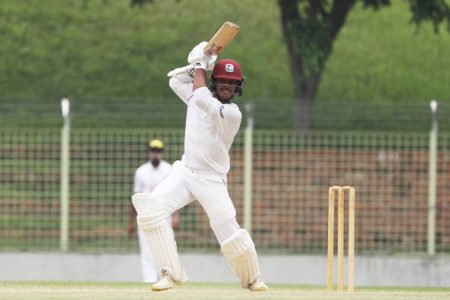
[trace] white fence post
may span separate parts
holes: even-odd
[[[428,255],[435,255],[435,238],[436,234],[435,230],[436,212],[436,197],[437,175],[437,146],[438,126],[438,122],[437,109],[438,103],[434,100],[430,101],[430,106],[432,114],[432,127],[430,131],[429,150],[429,168],[428,197],[428,216],[427,239],[427,251]]]
[[[64,122],[62,129],[61,136],[61,158],[60,191],[60,238],[60,251],[67,251],[69,247],[69,184],[70,142],[70,103],[68,99],[62,99],[61,104],[62,114]]]
[[[244,140],[244,228],[251,234],[252,228],[252,180],[253,140],[253,104],[247,103],[245,107],[247,118],[247,125],[245,129]]]

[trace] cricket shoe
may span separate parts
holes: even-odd
[[[152,285],[151,289],[153,290],[151,291],[161,291],[171,289],[174,283],[170,275],[163,275],[160,279],[159,281]]]
[[[175,284],[181,284],[185,283],[189,281],[187,274],[183,272],[183,276],[181,280],[177,281],[173,280],[172,276],[166,272],[165,272],[164,268],[161,272],[160,280],[151,286],[152,291],[162,291],[170,289]]]
[[[250,291],[268,291],[269,289],[265,283],[258,277],[253,283],[248,286],[250,287],[248,287]]]

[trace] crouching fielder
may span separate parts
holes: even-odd
[[[202,52],[207,42],[202,42],[193,49],[189,55],[188,60],[191,65],[169,73],[170,78],[169,85],[187,106],[184,154],[181,160],[175,162],[168,176],[149,194],[142,193],[133,195],[132,200],[138,214],[137,219],[139,226],[143,230],[160,273],[160,280],[151,287],[155,291],[166,290],[177,284],[188,282],[188,278],[181,265],[173,232],[166,220],[168,216],[197,199],[208,216],[210,224],[221,247],[222,252],[238,277],[242,287],[255,291],[268,291],[267,287],[262,280],[254,243],[246,230],[240,228],[236,220],[236,211],[228,193],[226,176],[230,168],[229,151],[241,123],[241,113],[237,105],[231,102],[235,94],[241,95],[243,79],[240,66],[236,61],[228,59],[221,60],[214,66],[216,55],[206,55]],[[206,70],[212,70],[209,90],[206,81]]]

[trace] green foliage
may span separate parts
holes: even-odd
[[[439,30],[439,24],[446,22],[447,24],[447,28],[450,32],[450,8],[447,0],[408,0],[413,17],[412,16],[412,21],[417,24],[419,24],[425,21],[431,21],[436,32]]]
[[[154,98],[174,96],[168,87],[166,73],[173,68],[187,64],[187,53],[199,42],[212,36],[225,19],[241,24],[242,32],[223,53],[223,57],[234,57],[241,62],[247,79],[245,94],[253,96],[291,95],[291,85],[287,78],[289,71],[284,47],[282,43],[276,1],[271,1],[261,7],[258,0],[236,1],[216,1],[200,0],[194,1],[156,0],[151,4],[132,8],[129,0],[106,1],[94,0],[89,1],[71,0],[64,1],[50,0],[44,2],[36,0],[25,1],[3,0],[0,9],[0,27],[2,39],[0,46],[0,92],[2,96],[34,98],[87,97],[139,98],[148,97]]]
[[[331,45],[329,39],[329,35],[328,30],[329,24],[328,20],[315,20],[299,19],[292,22],[288,25],[287,31],[290,35],[289,39],[292,39],[294,44],[301,56],[303,73],[307,76],[312,73],[320,72],[331,50]]]
[[[398,3],[378,11],[362,9],[362,5],[356,6],[351,13],[334,46],[334,50],[327,63],[318,94],[318,103],[355,102],[355,103],[400,104],[406,105],[420,103],[427,107],[429,101],[434,98],[442,102],[450,103],[450,85],[446,83],[450,81],[450,34],[442,29],[439,34],[434,34],[432,24],[423,24],[417,32],[415,27],[410,25],[410,16],[407,3]]]
[[[299,67],[302,68],[302,72],[307,78],[312,73],[321,72],[331,51],[335,38],[335,34],[340,31],[341,26],[345,26],[345,19],[348,11],[350,11],[356,2],[352,0],[345,2],[322,0],[307,1],[305,0],[292,0],[293,2],[287,2],[280,1],[280,6],[287,5],[294,2],[298,3],[292,8],[299,9],[295,12],[286,13],[286,23],[285,38],[291,42],[296,48],[301,63]],[[450,8],[445,0],[409,0],[410,8],[412,15],[411,19],[417,26],[426,21],[431,21],[436,32],[437,32],[441,23],[447,22],[450,31]],[[363,3],[364,8],[372,8],[377,10],[385,6],[391,5],[391,0],[364,0]]]
[[[222,56],[238,59],[242,64],[246,79],[244,97],[239,102],[256,101],[256,119],[265,113],[268,117],[262,121],[256,120],[256,126],[269,128],[289,126],[292,122],[292,88],[286,48],[282,36],[277,1],[239,0],[220,1],[198,0],[154,0],[152,4],[132,7],[129,0],[68,0],[26,1],[2,0],[0,10],[0,126],[25,126],[31,122],[35,126],[58,126],[61,122],[57,103],[62,96],[69,97],[75,102],[74,108],[96,104],[106,111],[105,115],[92,110],[86,115],[74,115],[74,126],[82,126],[81,116],[87,126],[129,127],[160,126],[161,119],[167,110],[159,109],[170,105],[179,107],[167,83],[166,73],[171,69],[185,64],[187,54],[195,43],[210,37],[225,20],[235,21],[243,29]],[[316,127],[320,129],[324,119],[340,128],[370,128],[371,124],[352,119],[349,109],[342,118],[338,110],[330,112],[327,106],[339,107],[343,104],[360,104],[380,105],[383,109],[377,116],[379,123],[392,123],[391,117],[400,109],[388,109],[392,104],[421,104],[428,113],[428,101],[433,98],[450,104],[450,36],[445,29],[435,35],[432,24],[424,24],[418,29],[411,25],[410,5],[405,1],[395,1],[389,6],[379,10],[363,9],[362,3],[354,7],[337,39],[325,68],[317,96]],[[22,104],[33,102],[53,103],[41,107],[39,115],[30,115],[22,111]],[[175,126],[182,126],[185,113],[180,105]],[[156,110],[161,114],[154,123],[147,116]],[[174,124],[171,116],[164,117],[164,128]],[[127,111],[128,107],[139,108],[139,117]],[[324,113],[332,114],[340,125]],[[365,116],[355,110],[354,115]],[[408,109],[403,115],[412,115]],[[6,110],[5,102],[10,103]]]

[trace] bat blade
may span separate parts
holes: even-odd
[[[226,21],[222,26],[211,39],[205,47],[204,50],[205,54],[209,49],[213,49],[216,54],[219,54],[234,38],[237,34],[239,32],[240,28],[239,26],[231,22]]]

